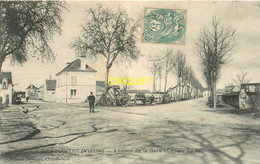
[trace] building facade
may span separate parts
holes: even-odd
[[[260,109],[260,83],[248,83],[244,84],[241,84],[241,90],[239,96],[239,108],[242,109]]]
[[[96,73],[97,71],[92,68],[87,64],[86,59],[77,59],[67,65],[63,70],[56,74],[57,78],[56,89],[56,102],[69,103],[80,102],[84,102],[87,98],[87,97],[92,91],[95,96],[96,92]]]
[[[211,91],[207,89],[203,91],[203,97],[210,97]]]
[[[55,102],[56,100],[56,80],[50,79],[46,79],[45,82],[39,89],[40,92],[39,93],[38,98],[45,101]]]
[[[9,104],[12,103],[13,88],[12,81],[12,76],[11,72],[1,72],[0,75],[0,95],[2,98],[2,102],[3,104],[7,102],[7,100],[8,98]]]
[[[241,84],[241,86],[234,87],[230,90],[229,88],[232,88],[229,86],[227,86],[225,90],[226,90],[225,94],[223,94],[222,98],[225,103],[230,105],[236,108],[241,109],[255,109],[259,110],[260,108],[260,83],[243,83],[245,84]]]
[[[171,88],[169,88],[167,92],[170,96],[172,100],[172,101],[181,100],[185,100],[195,98],[201,97],[202,96],[201,94],[201,90],[197,88],[196,88],[191,85],[187,83],[183,83],[181,86],[177,85]]]
[[[32,84],[30,85],[26,88],[26,96],[30,99],[34,99],[34,100],[38,99],[38,95],[40,91],[39,92],[39,88],[36,87]]]

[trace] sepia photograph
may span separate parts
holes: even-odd
[[[260,164],[260,75],[260,1],[198,1],[194,0],[166,1],[141,0],[135,1],[86,1],[69,0],[19,1],[0,0],[0,164],[46,164],[84,164],[88,163],[107,164],[157,164],[161,163],[208,164]]]

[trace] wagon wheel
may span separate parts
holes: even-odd
[[[127,103],[127,98],[125,97],[123,98],[121,98],[119,102],[121,106],[125,106]]]
[[[115,106],[114,101],[109,97],[107,97],[106,100],[106,106]]]
[[[111,103],[109,98],[107,96],[104,103],[105,106],[111,106]]]
[[[146,103],[146,99],[144,97],[143,104],[144,106]]]
[[[111,99],[110,98],[111,106],[116,106],[116,100],[115,99]]]

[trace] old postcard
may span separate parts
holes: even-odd
[[[260,2],[255,1],[110,1],[0,1],[0,164],[25,163],[68,163],[72,164],[85,163],[123,164],[194,163],[224,163],[255,164],[260,163],[260,78],[259,74],[260,70]]]

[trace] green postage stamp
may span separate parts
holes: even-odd
[[[144,22],[143,27],[142,42],[147,43],[160,43],[173,44],[177,44],[184,45],[185,41],[185,35],[187,11],[182,9],[169,9],[149,8],[145,8],[144,11]]]

